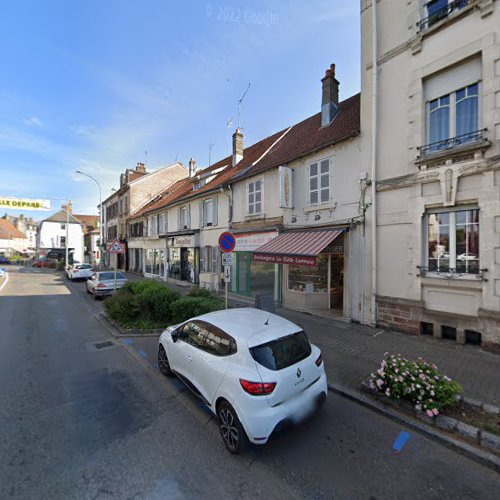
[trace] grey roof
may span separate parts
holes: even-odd
[[[61,210],[42,221],[43,222],[55,222],[66,223],[67,221],[67,214],[65,210]],[[72,223],[81,224],[81,222],[73,216],[70,213],[69,218],[69,222]]]

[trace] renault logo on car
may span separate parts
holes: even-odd
[[[301,371],[299,367],[297,370],[297,378],[300,378],[301,374]]]

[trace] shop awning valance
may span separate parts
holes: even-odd
[[[314,266],[316,263],[316,257],[320,253],[345,231],[345,229],[340,229],[336,230],[312,231],[301,231],[282,233],[272,240],[255,250],[253,254],[253,260],[263,262],[304,265]]]

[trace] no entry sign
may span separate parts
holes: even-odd
[[[221,251],[225,253],[229,253],[233,251],[236,245],[236,239],[234,235],[229,232],[225,232],[220,235],[218,242]]]

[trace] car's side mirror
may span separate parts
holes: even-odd
[[[180,335],[180,329],[175,329],[171,334],[172,339],[174,343],[177,341]]]

